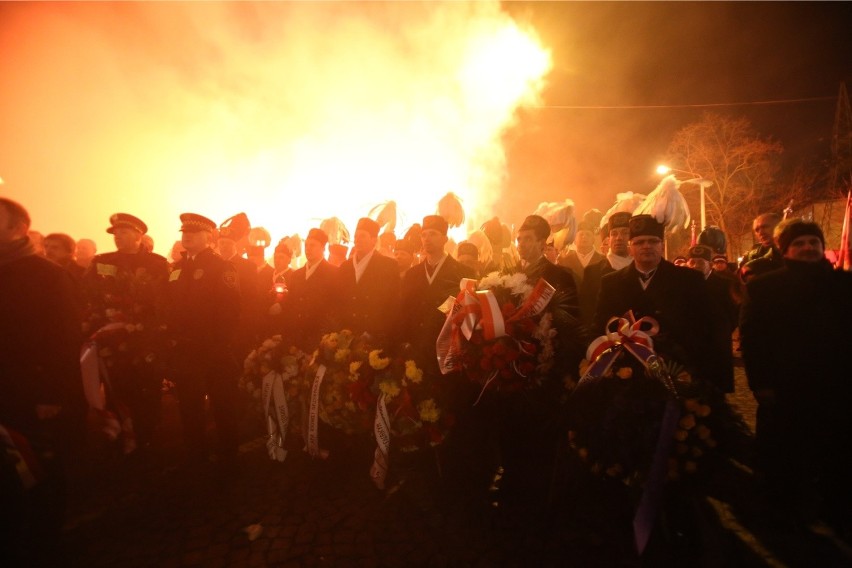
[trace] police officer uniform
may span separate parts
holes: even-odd
[[[118,322],[137,325],[131,345],[136,350],[125,357],[116,357],[110,375],[111,394],[122,404],[128,407],[138,441],[143,444],[150,441],[159,418],[159,409],[161,392],[163,353],[160,329],[163,320],[164,294],[169,272],[169,264],[165,258],[141,247],[134,253],[117,251],[96,255],[84,275],[82,282],[88,306],[83,328],[86,335],[92,335],[106,324]],[[117,213],[111,216],[107,232],[113,234],[118,228],[130,228],[144,235],[147,231],[147,225],[137,217],[124,213]]]
[[[237,381],[241,366],[233,354],[233,343],[240,316],[240,294],[237,274],[232,263],[224,260],[209,247],[192,257],[185,253],[172,270],[167,287],[167,314],[168,330],[173,344],[172,363],[173,378],[176,384],[184,433],[184,440],[191,458],[204,459],[206,455],[205,430],[205,395],[209,396],[217,429],[219,455],[226,460],[235,457],[238,441],[234,407],[237,396]],[[200,215],[186,213],[179,216],[182,222],[181,231],[207,231],[212,234],[216,226],[214,222]]]

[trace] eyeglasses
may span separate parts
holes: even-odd
[[[630,241],[631,245],[637,246],[652,245],[650,246],[658,245],[662,243],[662,239],[656,238],[650,237],[652,238],[637,238]]]

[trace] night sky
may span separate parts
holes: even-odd
[[[511,2],[503,5],[519,19],[530,21],[553,53],[555,64],[544,94],[544,108],[526,115],[510,139],[510,184],[513,194],[531,194],[525,206],[539,198],[550,200],[572,197],[581,212],[589,207],[609,208],[617,191],[649,192],[658,180],[654,171],[675,131],[709,111],[747,116],[762,135],[778,139],[785,146],[784,167],[788,172],[800,163],[824,160],[828,155],[837,101],[829,100],[772,105],[705,108],[619,109],[564,109],[559,106],[587,106],[697,105],[827,97],[836,97],[842,80],[852,88],[852,3],[778,3],[678,2],[534,3]]]

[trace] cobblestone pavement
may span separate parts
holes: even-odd
[[[438,475],[437,462],[430,456],[396,467],[384,492],[374,488],[369,478],[369,445],[354,443],[327,461],[315,461],[294,447],[283,464],[269,461],[261,438],[250,439],[242,446],[236,469],[214,463],[183,464],[179,452],[179,432],[173,399],[166,397],[161,438],[155,447],[130,456],[104,455],[75,469],[68,521],[63,532],[65,557],[69,566],[584,566],[692,565],[715,566],[852,566],[852,554],[844,543],[825,530],[788,525],[771,515],[757,492],[747,457],[726,459],[700,491],[687,498],[699,518],[701,541],[679,551],[675,535],[640,561],[632,551],[629,518],[618,514],[606,503],[611,491],[598,492],[568,476],[556,482],[549,513],[531,517],[511,514],[493,503],[488,492]],[[738,370],[738,390],[728,400],[744,414],[745,422],[753,425],[754,404]]]

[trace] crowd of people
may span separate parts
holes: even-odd
[[[826,262],[824,235],[817,224],[764,213],[753,221],[757,244],[738,267],[727,261],[725,234],[708,226],[681,259],[665,260],[665,225],[651,216],[617,211],[598,223],[580,222],[570,242],[554,243],[552,223],[538,215],[527,216],[514,234],[496,218],[456,246],[450,246],[447,219],[431,214],[397,240],[368,216],[359,220],[350,246],[317,226],[303,238],[285,237],[274,247],[271,265],[264,257],[269,235],[255,232],[243,212],[220,224],[197,213],[179,215],[181,238],[169,260],[153,252],[144,221],[128,213],[117,213],[108,220],[116,251],[96,254],[93,241],[56,233],[40,238],[22,204],[0,197],[0,437],[5,445],[0,482],[4,515],[0,547],[13,552],[30,539],[54,542],[62,523],[62,465],[84,441],[85,416],[95,410],[116,423],[116,444],[127,454],[152,444],[158,424],[163,379],[175,384],[188,462],[234,463],[239,441],[237,383],[245,356],[265,338],[277,334],[299,349],[311,352],[325,333],[343,328],[366,334],[387,351],[405,350],[427,374],[439,374],[436,340],[447,318],[440,306],[459,293],[461,279],[478,279],[492,272],[522,271],[532,283],[542,278],[555,289],[554,301],[576,329],[570,341],[557,342],[557,351],[572,354],[552,370],[551,384],[580,380],[578,366],[587,343],[602,333],[614,317],[652,318],[655,326],[654,348],[661,357],[678,362],[719,396],[734,390],[732,337],[739,334],[749,383],[759,403],[757,437],[760,471],[769,487],[795,512],[822,518],[848,531],[852,501],[847,481],[851,470],[841,444],[852,431],[850,382],[843,380],[843,349],[852,343],[852,277]],[[549,461],[534,454],[565,432],[524,432],[513,426],[539,422],[534,405],[510,419],[504,442],[506,480],[525,487],[536,482],[512,475],[545,476]],[[83,346],[95,344],[98,386],[92,391],[91,372],[80,366]],[[206,440],[207,400],[217,428],[215,445]],[[465,390],[455,402],[462,413],[472,402]]]

